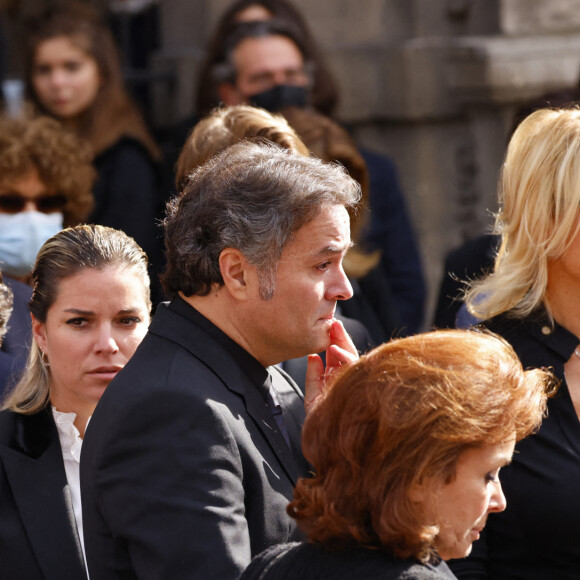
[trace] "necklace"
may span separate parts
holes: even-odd
[[[575,351],[574,349],[574,355],[575,355],[579,358],[580,358],[580,354],[579,347],[576,347]]]

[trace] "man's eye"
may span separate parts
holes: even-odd
[[[127,326],[132,326],[137,324],[141,322],[141,319],[138,317],[123,317],[120,321],[121,324]]]

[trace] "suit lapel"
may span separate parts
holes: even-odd
[[[263,399],[256,386],[251,384],[247,381],[247,386],[242,393],[236,388],[236,392],[240,392],[245,401],[247,411],[249,415],[260,430],[274,452],[280,463],[293,485],[296,483],[299,474],[297,462],[291,450],[279,429],[277,424],[269,408]],[[241,386],[241,384],[237,384],[236,387]]]
[[[152,333],[165,337],[185,348],[215,373],[223,383],[227,389],[237,394],[244,400],[247,413],[261,432],[271,448],[291,482],[294,486],[299,474],[297,461],[287,444],[257,386],[252,383],[232,356],[208,334],[194,322],[179,313],[174,312],[172,308],[160,305],[150,329]],[[300,446],[299,435],[296,446]]]
[[[21,428],[13,448],[0,446],[0,455],[14,499],[35,555],[45,577],[64,579],[86,577],[72,509],[59,440],[55,425],[47,413],[43,412],[33,416],[22,416]],[[36,455],[34,449],[39,450],[40,439],[45,439],[40,454]]]

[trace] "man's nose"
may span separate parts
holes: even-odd
[[[327,299],[332,300],[347,300],[353,296],[353,291],[352,286],[344,270],[341,265],[332,284],[328,288]]]

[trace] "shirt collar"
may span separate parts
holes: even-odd
[[[259,390],[264,399],[267,400],[267,396],[270,388],[270,379],[268,370],[254,357],[246,350],[236,342],[187,302],[178,295],[171,303],[170,307],[176,312],[192,321],[209,335],[236,360],[244,373]]]

